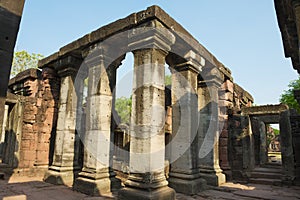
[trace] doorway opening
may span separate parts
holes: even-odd
[[[282,164],[281,147],[281,141],[279,124],[267,124],[266,129],[267,137],[267,141],[268,159],[268,163],[270,163],[280,165]]]

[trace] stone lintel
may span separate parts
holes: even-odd
[[[129,16],[102,27],[65,46],[60,49],[59,51],[48,57],[43,59],[39,62],[39,67],[43,67],[60,58],[73,52],[80,51],[88,47],[92,44],[96,43],[100,41],[104,41],[108,38],[118,34],[122,31],[127,31],[144,23],[152,20],[156,20],[160,22],[165,28],[170,30],[174,33],[176,33],[176,37],[179,37],[183,44],[188,49],[192,49],[200,55],[212,66],[220,67],[224,65],[221,63],[204,47],[187,31],[178,23],[163,10],[159,7],[154,5],[140,12],[131,14]]]
[[[242,115],[269,115],[280,114],[280,113],[289,109],[287,105],[283,104],[280,104],[276,105],[265,105],[259,106],[247,107],[243,107],[241,111],[242,111]]]
[[[279,123],[280,119],[280,118],[279,114],[274,114],[276,115],[272,114],[274,115],[263,115],[258,117],[259,120],[264,122],[266,124],[274,124]]]

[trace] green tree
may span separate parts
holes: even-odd
[[[273,128],[273,129],[275,136],[280,135],[280,130]]]
[[[171,79],[171,75],[166,75],[165,78],[165,85],[171,85],[172,81]]]
[[[288,105],[289,107],[294,109],[297,110],[298,113],[300,113],[300,107],[298,103],[294,97],[294,95],[293,91],[295,90],[299,90],[300,88],[300,76],[298,79],[290,82],[288,86],[288,89],[283,92],[280,97],[280,102]]]
[[[121,98],[117,98],[115,104],[115,108],[117,112],[121,119],[121,123],[125,123],[129,124],[130,123],[131,109],[132,101],[131,97],[129,98],[123,97],[119,97]]]
[[[31,54],[24,50],[22,51],[18,51],[14,53],[14,56],[12,66],[11,77],[13,77],[19,73],[27,69],[32,68],[37,68],[38,66],[38,60],[39,60],[44,57],[43,55],[34,53]]]

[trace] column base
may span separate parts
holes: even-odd
[[[126,187],[122,189],[118,192],[118,199],[121,200],[135,199],[142,200],[175,200],[175,198],[176,194],[174,190],[166,186],[164,187],[152,190],[146,190],[128,187]]]
[[[43,180],[46,182],[57,185],[65,185],[71,187],[74,183],[74,181],[78,175],[79,171],[79,167],[78,169],[71,167],[59,167],[51,166],[45,175]]]
[[[81,172],[78,177],[75,181],[73,188],[77,191],[86,194],[94,196],[99,196],[108,195],[117,190],[121,188],[121,181],[108,173],[106,173],[96,174],[98,173],[87,175],[88,173],[84,172]]]
[[[231,169],[229,170],[223,170],[223,174],[225,174],[226,180],[227,181],[232,181],[232,173]]]
[[[224,183],[226,182],[226,178],[225,174],[223,174],[221,169],[214,169],[204,168],[200,168],[200,172],[201,178],[205,179],[208,185],[215,186],[219,186]]]
[[[197,175],[199,176],[194,175],[182,174],[171,172],[170,174],[170,178],[168,179],[169,185],[172,188],[177,192],[178,192],[189,195],[193,195],[203,191],[207,189],[207,184],[205,179],[199,177],[201,176]]]

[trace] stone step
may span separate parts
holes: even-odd
[[[274,163],[276,162],[272,163],[270,162],[265,164],[264,163],[263,167],[268,168],[273,168],[282,169],[282,164],[278,163]]]
[[[254,169],[253,172],[269,173],[277,173],[281,174],[282,172],[283,171],[279,168],[268,168],[262,167],[258,167]]]
[[[258,178],[250,178],[250,181],[248,182],[255,184],[270,185],[280,186],[282,181],[280,180],[282,179],[274,179]]]
[[[251,178],[259,178],[274,179],[281,179],[282,175],[281,173],[273,173],[257,172],[252,172],[251,174]]]

